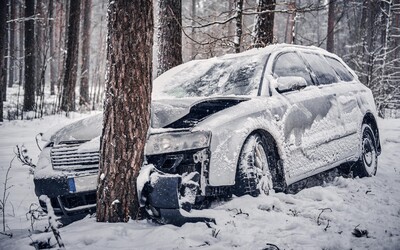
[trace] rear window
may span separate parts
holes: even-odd
[[[353,76],[345,66],[337,60],[333,58],[326,56],[325,57],[326,59],[342,81],[351,81],[355,78]]]
[[[318,82],[318,84],[329,84],[337,82],[338,80],[334,71],[329,65],[327,61],[321,56],[317,54],[305,53],[301,54],[303,55],[306,61],[310,66],[316,77]]]

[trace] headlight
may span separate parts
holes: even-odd
[[[211,137],[211,132],[205,131],[200,131],[196,132],[182,132],[172,133],[156,134],[150,135],[148,140],[146,144],[145,154],[147,155],[162,154],[166,153],[183,151],[187,150],[204,148],[209,146]]]

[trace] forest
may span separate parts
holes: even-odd
[[[399,106],[399,89],[397,85],[400,78],[400,20],[400,2],[396,0],[299,0],[295,1],[265,0],[208,1],[198,0],[183,1],[162,0],[154,2],[154,19],[152,71],[153,79],[172,67],[191,60],[209,58],[229,53],[235,53],[270,44],[285,43],[321,47],[342,57],[349,66],[354,69],[363,83],[373,90],[377,106],[381,116],[394,116]],[[66,1],[54,0],[43,1],[3,0],[1,5],[0,38],[1,84],[0,120],[30,119],[60,112],[102,110],[106,76],[107,28],[107,0]]]
[[[400,242],[399,152],[400,136],[400,0],[229,0],[223,1],[185,0],[0,0],[0,179],[1,249],[35,248],[110,249],[178,249],[201,248],[226,249],[398,249]],[[187,96],[185,100],[163,100],[153,86],[164,86],[157,79],[168,78],[168,71],[183,64],[206,68],[221,57],[230,60],[222,61],[218,77],[236,60],[245,67],[231,67],[233,82],[240,82],[237,88],[253,86],[244,80],[254,78],[258,88],[255,95],[247,98],[233,94],[203,99]],[[280,70],[287,71],[289,62],[299,57],[310,79],[289,75],[291,81],[304,80],[286,87],[275,79],[275,71],[263,78],[270,54],[258,55],[259,50],[288,47],[281,44],[292,44],[305,51],[277,52],[274,67],[281,55],[289,55]],[[346,81],[333,65],[327,66],[338,82],[324,83],[315,74],[319,62],[326,63],[330,59],[336,62],[350,78]],[[216,80],[191,89],[206,89],[221,84]],[[334,84],[344,93],[326,92]],[[262,85],[276,92],[267,94],[261,92]],[[304,97],[311,97],[302,103],[290,100]],[[241,51],[254,60],[239,58]],[[178,82],[171,76],[170,82]]]

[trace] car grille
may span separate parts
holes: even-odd
[[[86,141],[75,141],[73,142],[66,142],[52,147],[51,152],[51,158],[52,164],[54,169],[61,170],[84,170],[98,168],[99,160],[99,150],[93,151],[89,151],[79,152],[78,150],[79,146],[83,144]]]

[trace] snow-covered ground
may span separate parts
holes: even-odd
[[[226,202],[215,202],[210,209],[199,211],[215,218],[216,224],[195,223],[177,227],[170,225],[159,225],[146,221],[132,221],[128,223],[111,224],[107,223],[96,223],[94,218],[87,217],[60,229],[62,239],[67,249],[186,249],[193,248],[216,249],[266,249],[270,243],[282,249],[400,249],[400,120],[379,120],[383,152],[379,159],[379,165],[376,177],[359,179],[347,179],[339,176],[332,181],[323,185],[304,189],[296,194],[275,193],[268,196],[235,198]],[[29,173],[29,169],[14,159],[9,176],[8,186],[9,198],[6,204],[6,232],[14,234],[12,238],[0,234],[0,249],[32,249],[31,242],[38,239],[45,239],[51,237],[51,243],[56,244],[52,233],[36,233],[44,230],[47,225],[47,219],[43,218],[33,226],[35,233],[31,235],[31,223],[26,216],[31,204],[38,203],[34,193],[33,178]],[[5,175],[13,155],[14,146],[24,144],[30,156],[36,161],[39,150],[36,145],[35,135],[52,127],[60,127],[83,116],[77,114],[70,118],[59,116],[50,116],[41,120],[5,122],[0,128],[0,200],[3,196]],[[358,237],[352,234],[356,231],[359,233]],[[2,232],[3,221],[0,217]]]

